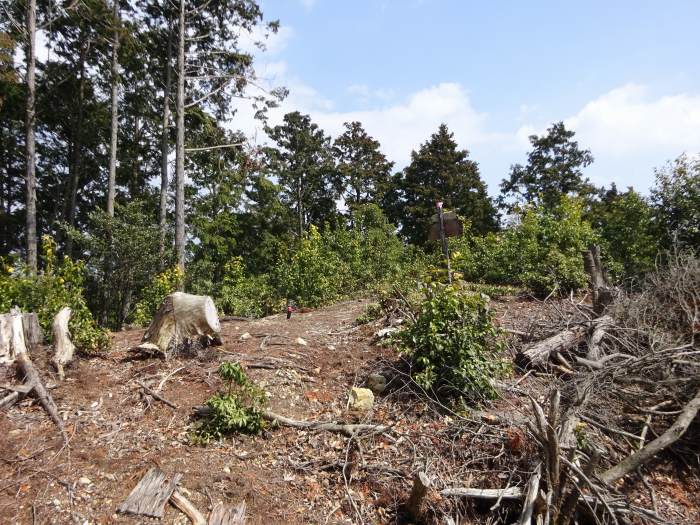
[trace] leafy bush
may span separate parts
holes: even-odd
[[[0,311],[6,312],[13,306],[17,306],[24,311],[37,313],[41,327],[46,335],[50,338],[53,319],[60,309],[67,306],[73,310],[69,325],[72,339],[77,348],[84,352],[95,352],[107,349],[110,343],[107,333],[97,326],[88,307],[84,296],[85,266],[82,261],[73,261],[66,256],[59,262],[56,252],[56,243],[48,236],[43,236],[42,241],[42,257],[44,264],[44,270],[35,276],[30,275],[22,264],[13,266],[0,259]]]
[[[150,285],[145,288],[141,294],[141,298],[135,308],[133,319],[134,324],[141,326],[145,326],[149,324],[162,301],[165,297],[181,288],[183,282],[184,276],[183,272],[178,266],[174,266],[157,275]]]
[[[425,299],[420,306],[416,321],[400,333],[403,351],[412,359],[415,382],[425,389],[434,391],[443,397],[461,398],[472,401],[494,398],[497,393],[491,381],[495,378],[501,376],[508,371],[507,363],[498,357],[500,345],[497,340],[498,331],[492,323],[493,314],[489,309],[486,299],[479,295],[461,291],[454,286],[432,285],[427,288]]]
[[[491,233],[484,236],[465,235],[454,243],[457,255],[453,262],[454,269],[462,273],[467,280],[485,283],[519,285],[525,286],[539,294],[546,294],[555,289],[568,290],[583,288],[588,283],[583,267],[581,252],[598,239],[591,226],[583,217],[583,205],[580,200],[563,197],[559,206],[552,210],[536,207],[529,207],[523,210],[517,223],[498,233]]]
[[[376,303],[371,303],[366,306],[362,314],[355,320],[354,324],[357,326],[369,323],[376,320],[380,318],[382,314],[382,308],[380,304]]]
[[[234,257],[224,267],[225,272],[221,286],[215,293],[215,300],[219,309],[226,314],[250,317],[261,317],[282,309],[284,300],[278,298],[266,275],[246,276],[242,257]]]
[[[210,411],[199,426],[193,433],[191,437],[192,442],[198,444],[206,444],[215,439],[220,439],[231,432],[239,432],[257,434],[265,428],[265,421],[262,416],[264,407],[268,401],[263,389],[251,382],[238,362],[222,362],[218,371],[221,378],[228,383],[226,392],[218,392],[207,401],[206,405]]]

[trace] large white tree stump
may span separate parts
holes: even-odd
[[[63,307],[56,315],[53,320],[52,329],[54,352],[52,362],[56,368],[60,380],[64,380],[64,366],[72,361],[74,356],[75,348],[70,338],[70,334],[68,326],[72,311],[69,307]]]
[[[177,292],[168,296],[164,299],[144,335],[141,344],[135,349],[140,350],[159,352],[167,358],[184,353],[190,353],[194,350],[211,345],[218,345],[222,344],[220,333],[220,323],[215,305],[211,297],[194,295]]]

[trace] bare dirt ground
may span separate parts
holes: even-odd
[[[114,350],[102,358],[80,359],[67,372],[67,379],[52,390],[70,438],[66,446],[41,407],[27,399],[0,414],[0,524],[101,524],[154,522],[116,513],[116,509],[150,466],[157,466],[167,473],[182,472],[182,492],[205,514],[219,501],[235,504],[245,499],[249,523],[393,523],[410,487],[412,473],[421,468],[435,473],[439,489],[457,483],[466,486],[499,487],[526,483],[531,467],[533,446],[527,442],[520,415],[527,415],[527,393],[537,394],[542,382],[534,373],[524,377],[517,372],[506,383],[503,398],[472,414],[469,422],[429,405],[405,389],[393,390],[377,399],[374,410],[363,418],[368,422],[392,426],[392,432],[365,437],[359,446],[342,435],[283,427],[271,428],[259,436],[239,435],[202,447],[189,444],[193,407],[202,404],[222,385],[216,373],[220,360],[239,359],[248,366],[248,375],[267,391],[273,412],[298,419],[356,422],[358,416],[346,412],[347,394],[352,385],[360,385],[380,361],[396,361],[395,351],[373,344],[377,325],[352,326],[368,301],[350,301],[306,313],[295,313],[289,322],[282,314],[255,321],[227,321],[221,324],[225,346],[204,350],[197,357],[167,361],[135,356],[127,350],[141,341],[142,329],[113,334]],[[674,523],[700,523],[697,496],[700,490],[697,470],[679,472],[674,460],[655,463],[648,475],[660,515]],[[494,302],[500,324],[513,328],[547,330],[548,317],[567,307],[564,302],[550,310],[533,301],[514,299]],[[434,497],[431,507],[464,523],[484,522],[479,505]],[[47,363],[47,348],[33,349],[32,356],[49,384],[58,382]],[[145,382],[177,406],[176,410],[157,400],[145,400],[136,381]],[[651,494],[638,483],[625,489],[639,505],[652,506]],[[168,504],[162,524],[189,523],[185,516]],[[506,517],[512,510],[505,501],[497,512]]]

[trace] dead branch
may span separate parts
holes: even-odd
[[[157,400],[160,401],[174,409],[178,409],[177,405],[163,397],[140,381],[136,380],[136,382],[144,392],[152,397]]]
[[[668,430],[642,448],[626,458],[618,464],[604,472],[599,476],[601,480],[609,484],[619,479],[632,472],[678,440],[686,431],[700,409],[700,389],[692,400],[686,404],[681,413]]]
[[[296,420],[267,411],[265,411],[262,416],[267,420],[280,425],[303,429],[334,432],[343,434],[349,437],[352,437],[360,433],[380,433],[388,431],[390,427],[382,425],[364,424],[341,424],[333,422],[322,422],[314,421]]]
[[[177,488],[171,495],[169,499],[170,503],[186,515],[193,525],[207,525],[207,521],[199,511]]]

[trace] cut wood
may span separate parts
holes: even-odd
[[[577,346],[583,339],[586,333],[586,328],[583,326],[575,326],[545,339],[530,345],[521,352],[518,357],[518,361],[526,366],[541,367],[546,365],[551,355],[558,352],[563,352],[571,349]]]
[[[30,348],[36,345],[42,344],[44,341],[44,335],[39,323],[38,314],[31,312],[29,313],[23,313],[23,326],[26,345]]]
[[[523,498],[523,492],[521,488],[517,487],[510,487],[503,489],[484,489],[465,487],[459,487],[457,488],[452,488],[440,490],[440,495],[444,497],[464,497],[472,499],[502,499],[517,500]]]
[[[181,474],[177,473],[170,478],[158,468],[153,467],[145,474],[131,492],[127,498],[117,509],[117,512],[159,518],[163,518],[165,505],[172,496],[181,477]]]
[[[613,323],[612,317],[606,315],[599,318],[592,328],[591,335],[588,342],[588,350],[586,358],[592,361],[598,361],[603,355],[601,343],[607,331]]]
[[[518,525],[530,525],[534,510],[535,502],[538,496],[542,469],[542,465],[538,464],[529,482],[527,493],[523,504],[523,508],[518,521]]]
[[[167,358],[203,347],[222,344],[220,333],[220,323],[215,305],[211,297],[194,295],[177,292],[165,297],[143,337],[141,345],[132,350],[158,351]]]
[[[422,514],[425,499],[431,486],[432,482],[430,478],[423,472],[417,472],[414,476],[411,492],[405,506],[405,510],[409,517],[415,522],[421,522],[420,518]]]
[[[50,394],[46,388],[38,372],[34,366],[29,356],[25,342],[23,325],[24,321],[24,316],[18,309],[14,309],[11,313],[0,317],[6,318],[3,324],[4,337],[9,337],[9,350],[8,355],[13,355],[16,363],[18,367],[24,375],[26,385],[29,387],[29,391],[33,391],[36,396],[47,413],[58,427],[64,440],[68,440],[65,432],[63,422],[58,413],[58,410]]]
[[[17,401],[19,397],[19,393],[17,392],[13,392],[8,395],[2,398],[0,398],[0,409],[3,408],[11,406]]]
[[[351,437],[359,433],[368,432],[377,433],[386,432],[390,427],[382,425],[362,424],[344,424],[332,422],[322,422],[314,421],[296,420],[273,413],[269,411],[265,411],[262,416],[267,420],[276,423],[280,425],[311,430],[326,431],[341,433],[347,436]]]
[[[52,362],[56,368],[60,380],[65,379],[64,370],[64,366],[70,363],[73,359],[75,348],[71,340],[68,325],[72,312],[71,308],[65,307],[58,312],[54,318],[52,326],[52,330],[54,353]]]
[[[207,521],[199,511],[180,491],[175,489],[170,497],[170,503],[172,504],[187,516],[193,525],[207,525]]]
[[[244,500],[237,505],[233,506],[227,506],[221,503],[217,503],[214,507],[209,517],[208,525],[244,525],[246,522],[246,504]]]
[[[642,448],[601,474],[598,478],[607,483],[611,483],[634,471],[652,458],[657,454],[677,441],[686,431],[696,416],[700,408],[700,391],[698,391],[693,399],[685,405],[681,413],[671,426],[665,432]]]
[[[590,248],[582,253],[585,271],[589,277],[589,283],[592,291],[593,305],[594,310],[597,314],[601,314],[607,306],[611,304],[614,298],[613,290],[609,285],[606,272],[601,263],[601,257],[600,246],[593,244]]]
[[[264,411],[262,415],[266,420],[281,426],[286,426],[308,430],[325,431],[340,433],[350,437],[366,432],[373,433],[380,433],[388,431],[391,427],[383,425],[363,424],[348,424],[333,422],[325,422],[302,420],[296,420],[267,411]],[[196,415],[200,417],[207,417],[211,412],[211,408],[207,406],[198,406],[193,408]]]

